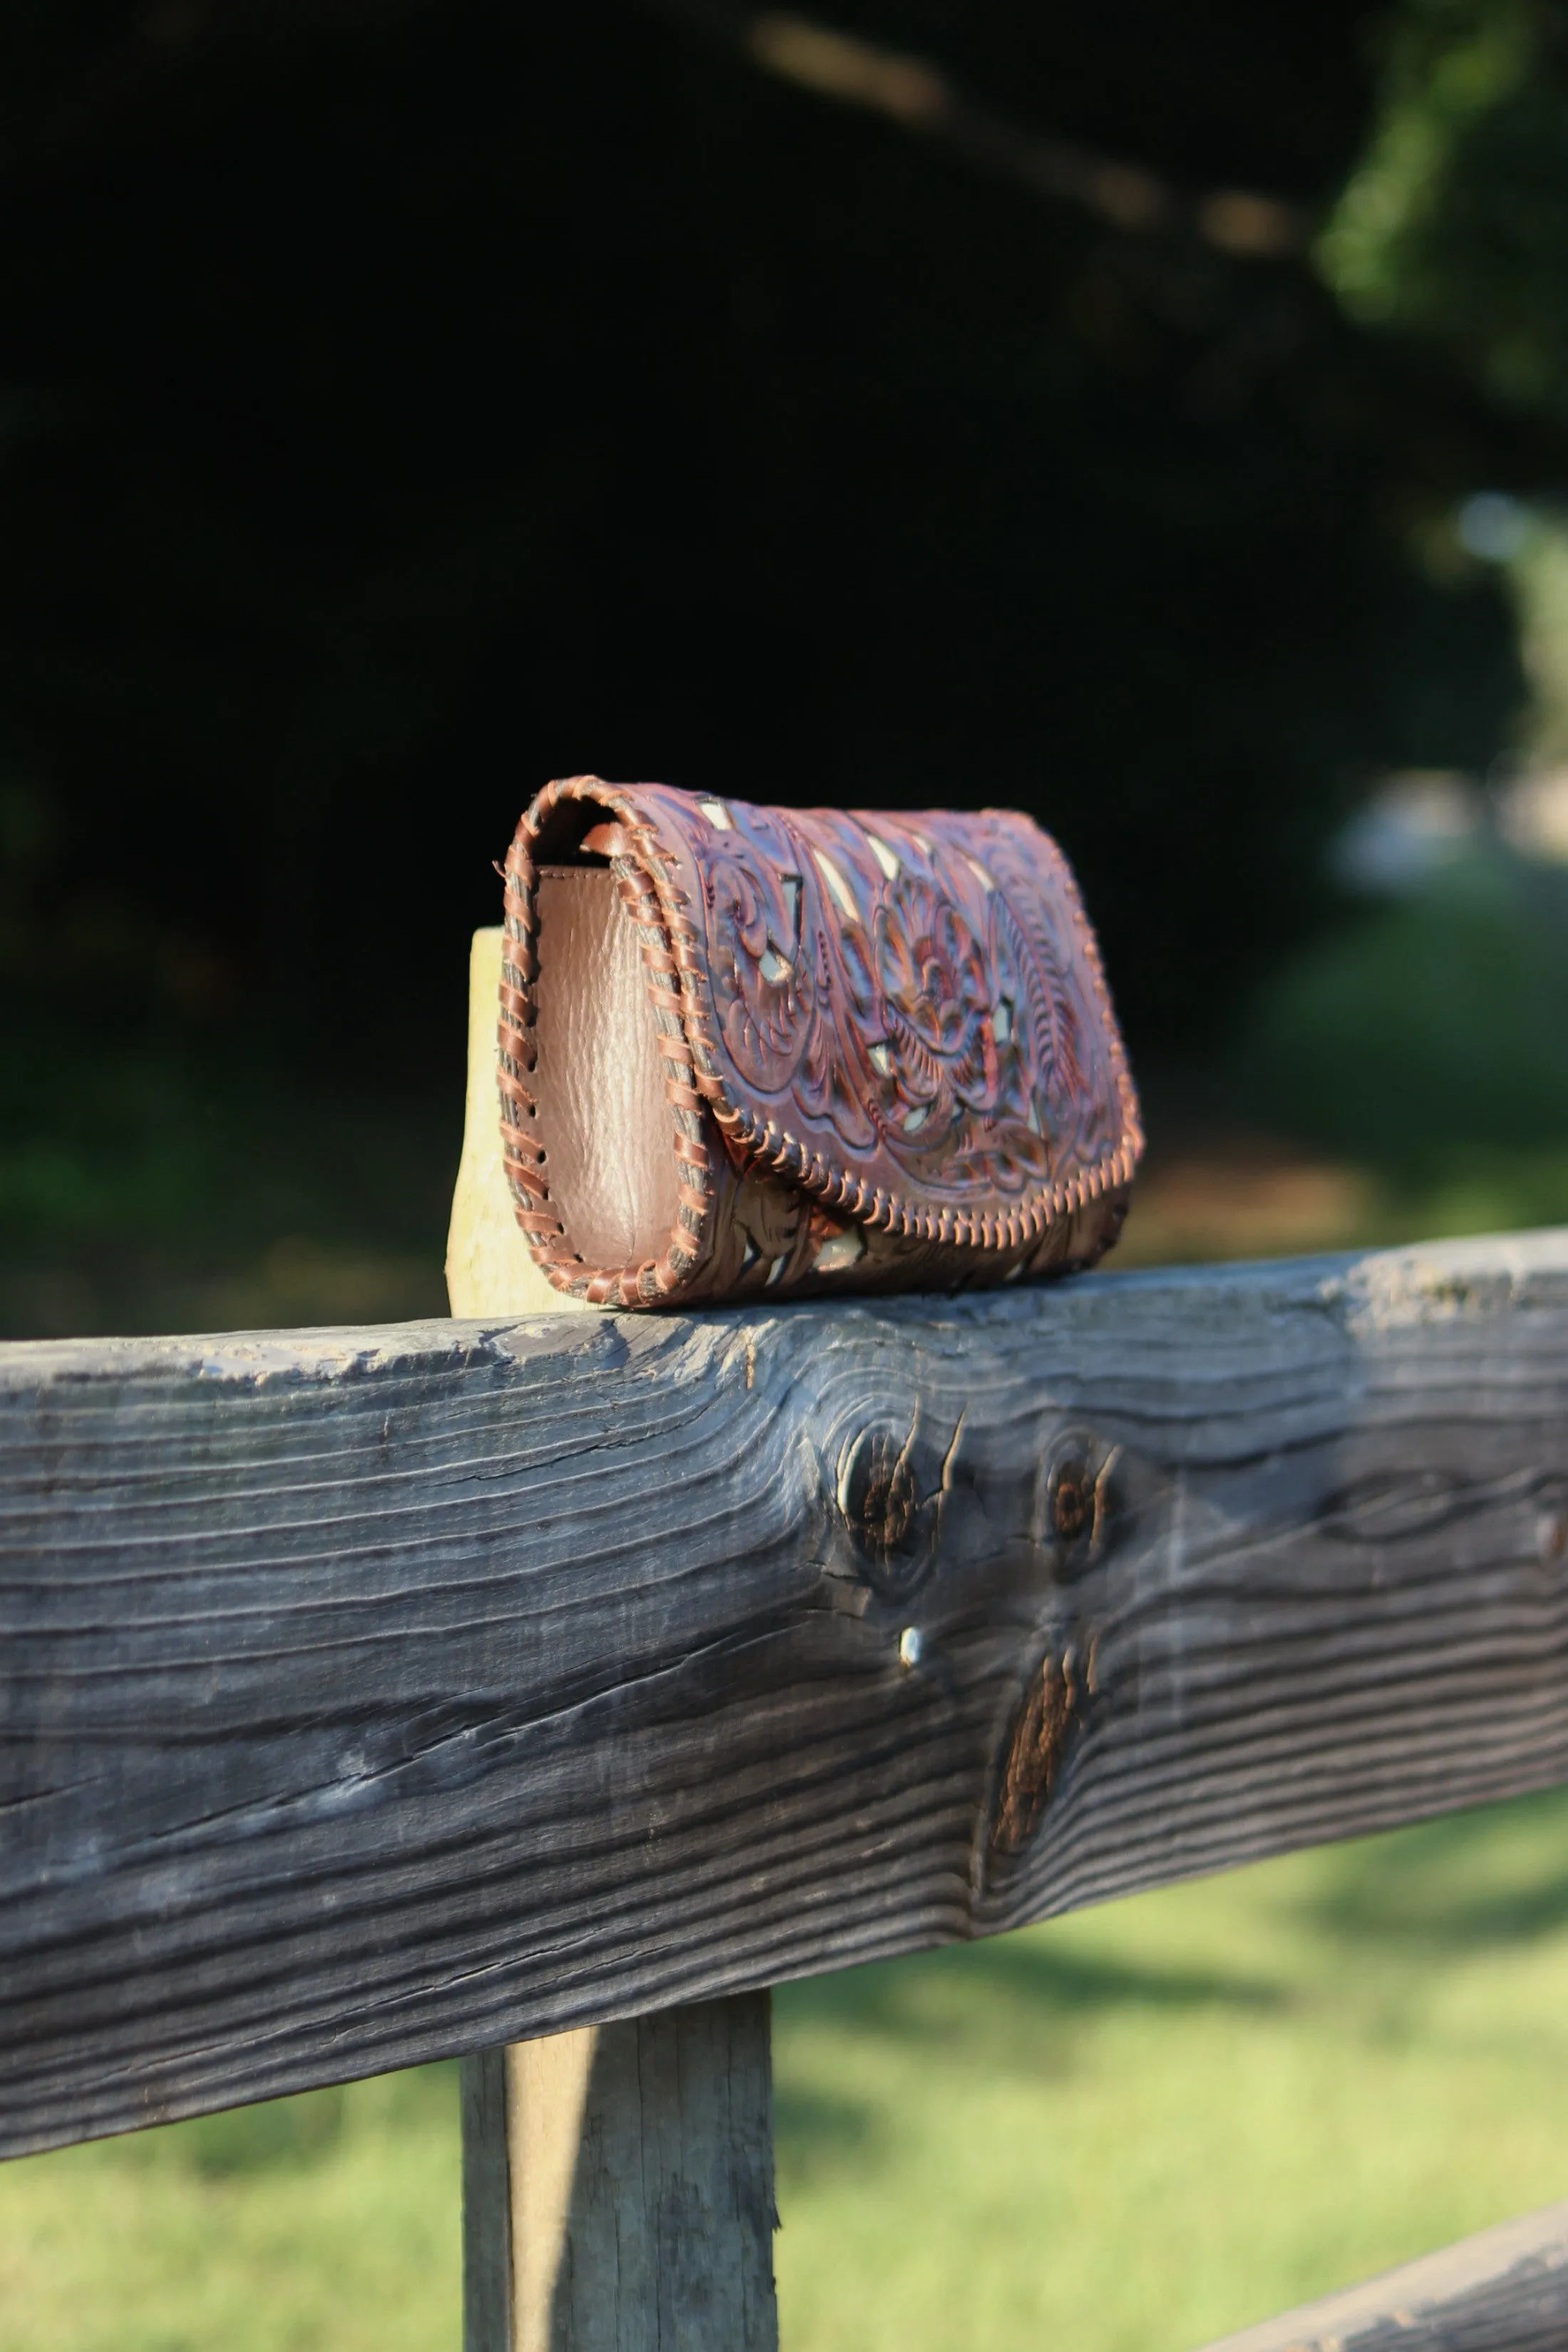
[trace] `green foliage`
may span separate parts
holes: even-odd
[[[463,1045],[455,1028],[446,1096],[428,1102],[409,1087],[381,1095],[353,1063],[346,1075],[289,1065],[265,1033],[132,1029],[88,1032],[64,1010],[31,1003],[0,1026],[0,1336],[18,1338],[105,1330],[195,1329],[380,1319],[447,1311],[440,1264],[460,1135]]]
[[[1559,513],[1521,513],[1518,523],[1519,541],[1506,567],[1518,614],[1521,658],[1531,688],[1528,730],[1531,750],[1540,762],[1559,765],[1568,761],[1568,532]]]
[[[1264,992],[1254,1012],[1247,1051],[1249,1086],[1259,1109],[1288,1130],[1409,1175],[1483,1181],[1487,1167],[1513,1157],[1519,1186],[1528,1193],[1530,1166],[1540,1171],[1568,1158],[1568,868],[1533,865],[1500,848],[1457,861],[1414,896],[1348,916],[1342,929],[1294,961]]]
[[[1391,28],[1379,116],[1366,155],[1349,180],[1321,242],[1321,267],[1342,300],[1367,320],[1442,339],[1458,351],[1493,394],[1507,404],[1568,417],[1568,13],[1557,0],[1406,0]]]

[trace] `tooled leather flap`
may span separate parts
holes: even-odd
[[[1068,865],[1054,843],[1026,818],[1011,813],[889,814],[784,811],[649,785],[616,786],[580,777],[548,786],[524,822],[535,843],[571,815],[609,817],[657,898],[676,969],[693,1078],[734,1147],[858,1221],[922,1239],[1010,1248],[1131,1178],[1142,1147],[1137,1103],[1090,929]]]

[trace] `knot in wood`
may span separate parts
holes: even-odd
[[[889,1432],[871,1431],[863,1433],[848,1451],[840,1482],[840,1507],[858,1544],[869,1559],[884,1565],[910,1551],[918,1517],[919,1500],[914,1475],[906,1448]]]
[[[1092,1530],[1095,1514],[1095,1488],[1087,1462],[1072,1454],[1058,1465],[1052,1478],[1050,1495],[1052,1526],[1058,1540],[1070,1547]]]
[[[1016,1721],[1001,1776],[991,1836],[992,1849],[1006,1855],[1019,1853],[1029,1843],[1056,1785],[1072,1736],[1087,1712],[1091,1687],[1092,1645],[1087,1669],[1072,1646],[1059,1657],[1047,1655],[1032,1681]]]
[[[840,1452],[837,1486],[837,1507],[868,1582],[887,1599],[906,1601],[933,1564],[940,1514],[940,1469],[913,1429],[904,1435],[884,1427],[861,1428]]]
[[[1082,1429],[1059,1433],[1047,1457],[1044,1486],[1043,1534],[1055,1549],[1055,1573],[1070,1580],[1082,1574],[1103,1557],[1117,1508],[1115,1473],[1121,1459],[1121,1449]]]

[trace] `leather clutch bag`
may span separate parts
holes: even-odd
[[[536,1262],[561,1292],[626,1308],[769,1296],[992,1284],[1088,1266],[1116,1239],[1142,1141],[1136,1099],[1094,941],[1068,866],[1051,839],[1021,814],[799,812],[582,776],[548,784],[522,816],[507,858],[498,1056],[503,1161],[517,1215]]]

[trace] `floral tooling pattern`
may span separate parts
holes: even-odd
[[[710,1003],[716,1108],[742,1141],[816,1189],[842,1198],[850,1173],[858,1193],[971,1216],[1005,1215],[1126,1181],[1141,1145],[1135,1105],[1089,930],[1068,871],[1054,844],[1025,818],[1002,813],[905,815],[780,811],[645,787],[623,788],[663,856],[661,895],[687,913],[703,950],[686,982],[688,999]]]

